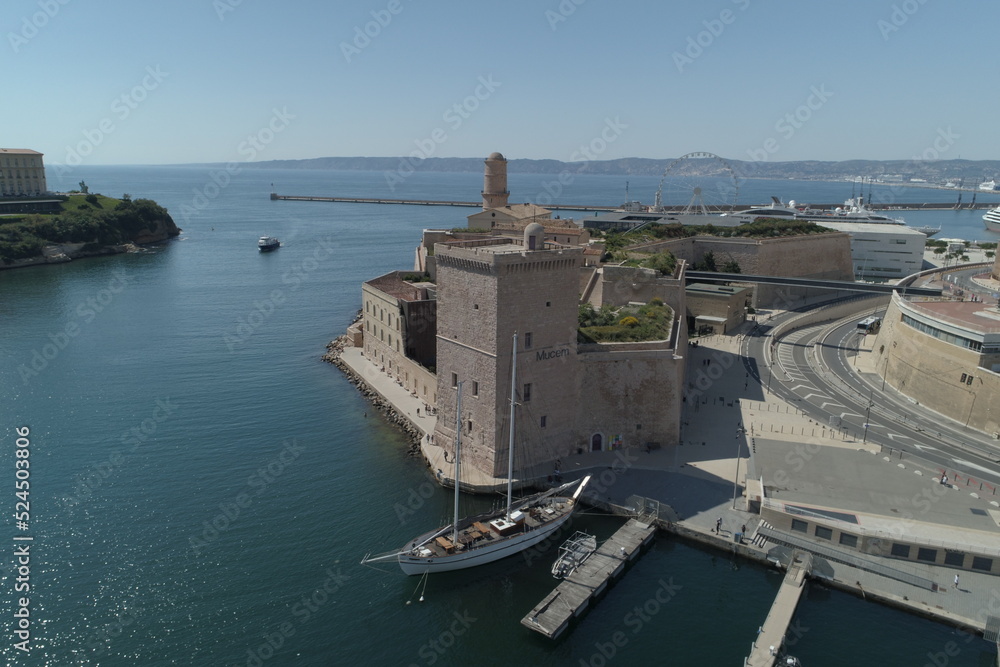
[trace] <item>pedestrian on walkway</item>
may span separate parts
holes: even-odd
[[[959,574],[956,574],[954,578],[954,586],[957,590],[959,586]]]
[[[716,534],[720,534],[721,532],[722,519],[721,517],[717,519],[715,530]]]

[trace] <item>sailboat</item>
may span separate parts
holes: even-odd
[[[520,552],[544,540],[555,532],[569,520],[590,477],[586,477],[578,483],[572,482],[516,502],[512,499],[517,337],[515,332],[513,342],[512,372],[510,406],[507,497],[506,508],[466,518],[459,518],[462,383],[458,383],[454,467],[455,480],[453,521],[447,525],[414,538],[397,551],[363,558],[362,564],[396,559],[405,575],[419,575],[464,569],[489,563]],[[574,485],[578,485],[572,496],[560,495]]]

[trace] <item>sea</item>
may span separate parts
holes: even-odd
[[[568,634],[554,642],[523,628],[518,622],[553,586],[554,546],[476,569],[422,579],[358,564],[367,553],[387,551],[448,520],[452,495],[434,485],[397,430],[383,420],[335,367],[321,361],[325,345],[352,322],[361,304],[361,282],[395,269],[410,269],[422,228],[464,226],[469,208],[271,201],[268,193],[476,200],[482,187],[482,175],[462,173],[280,170],[240,166],[83,166],[67,171],[49,169],[49,188],[66,191],[84,181],[92,193],[153,199],[167,208],[183,231],[179,238],[134,253],[0,272],[0,479],[0,502],[8,514],[0,557],[0,653],[9,665],[275,666],[280,665],[525,665],[599,667],[607,665],[741,665],[769,609],[782,573],[664,535]],[[994,665],[995,647],[956,629],[813,584],[801,603],[789,648],[807,667],[848,665]],[[625,176],[511,174],[511,200],[590,206],[624,201]],[[852,183],[746,180],[739,185],[741,203],[764,203],[771,195],[815,203],[840,202],[851,195]],[[995,241],[981,224],[982,211],[901,212],[911,224],[941,224],[942,236]],[[606,539],[622,522],[618,518],[584,511],[573,526]],[[956,193],[899,187],[896,201],[951,201]],[[630,198],[652,201],[659,177],[629,176]],[[262,255],[255,243],[265,233],[281,238],[281,249]],[[470,507],[490,505],[492,498],[470,498]]]

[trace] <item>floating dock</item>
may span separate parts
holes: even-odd
[[[606,589],[610,581],[618,577],[624,570],[627,563],[636,559],[639,555],[643,546],[652,541],[655,528],[632,518],[610,538],[578,568],[527,614],[521,621],[521,625],[554,639],[566,629],[573,618],[582,615],[589,606],[590,602]]]
[[[785,641],[785,636],[805,586],[805,581],[811,570],[812,564],[812,554],[800,551],[794,552],[777,595],[769,613],[752,647],[750,655],[744,662],[745,667],[773,667]]]

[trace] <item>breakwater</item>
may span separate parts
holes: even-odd
[[[272,192],[269,197],[273,201],[305,201],[343,203],[384,204],[482,208],[482,201],[403,199],[368,197],[337,197],[282,195]],[[957,203],[953,202],[932,202],[928,203],[903,203],[891,205],[872,204],[868,207],[872,210],[888,210],[897,211],[920,210],[984,210],[996,207],[996,202]],[[599,211],[608,212],[620,210],[620,206],[593,205],[548,204],[544,207],[550,210]],[[744,211],[759,206],[748,204],[738,204],[733,206],[719,207],[717,212],[732,211]],[[843,204],[810,204],[811,208],[819,210],[833,210],[844,205]],[[687,206],[662,206],[663,213],[683,213]]]

